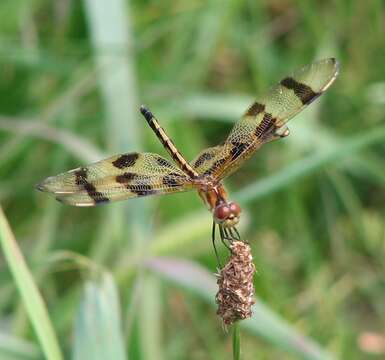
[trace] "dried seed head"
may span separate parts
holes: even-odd
[[[253,297],[254,295],[253,276],[255,272],[255,267],[252,261],[251,249],[249,245],[242,241],[234,241],[230,246],[232,253],[227,263],[219,273],[217,282],[219,289],[215,299],[218,306],[217,314],[222,318],[225,325],[230,325],[236,321],[248,318],[252,315],[251,307],[255,302]]]

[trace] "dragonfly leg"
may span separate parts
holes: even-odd
[[[213,221],[212,232],[212,242],[213,246],[217,261],[217,263],[220,269],[222,268],[222,264],[221,264],[217,250],[215,240],[216,242],[215,229],[216,229],[216,225],[215,221]]]
[[[232,240],[241,241],[241,237],[236,227],[233,227],[229,229],[232,237],[234,239]]]
[[[236,235],[237,240],[241,240],[241,237],[236,227],[233,228],[233,229]]]
[[[238,231],[235,227],[227,228],[224,227],[219,224],[218,225],[220,235],[220,239],[223,245],[231,252],[232,252],[231,247],[232,242],[235,241],[243,241]],[[212,228],[212,242],[215,253],[219,267],[220,268],[222,268],[222,265],[220,261],[216,246],[216,227],[217,225],[214,220]]]
[[[230,227],[232,228],[225,228],[224,231],[227,239],[231,244],[234,241],[240,240],[238,235],[233,231],[234,227]]]
[[[227,231],[223,226],[219,225],[220,235],[221,241],[226,248],[231,252],[231,248],[230,247],[226,241],[231,241],[231,240],[228,236]]]
[[[231,234],[230,228],[224,228],[224,231],[226,239],[231,243],[233,239],[233,238]]]

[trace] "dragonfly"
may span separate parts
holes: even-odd
[[[218,226],[222,242],[240,239],[236,226],[240,220],[241,208],[237,202],[229,201],[222,181],[246,162],[263,144],[289,136],[289,130],[286,123],[292,118],[326,91],[335,80],[338,74],[338,61],[333,57],[311,63],[286,77],[253,102],[241,118],[234,126],[223,143],[203,150],[190,163],[186,160],[149,109],[142,105],[140,111],[149,125],[171,157],[172,162],[158,154],[133,152],[121,154],[47,178],[37,185],[37,189],[54,195],[56,199],[66,204],[77,206],[92,206],[132,198],[173,193],[191,190],[196,190],[213,215],[212,239],[215,251],[215,231]]]

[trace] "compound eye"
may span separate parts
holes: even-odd
[[[241,210],[240,206],[237,203],[233,202],[232,203],[231,202],[229,206],[230,208],[230,212],[236,216],[238,216],[240,214]]]
[[[224,220],[228,218],[231,212],[229,206],[225,205],[217,206],[214,212],[214,216],[219,220]]]

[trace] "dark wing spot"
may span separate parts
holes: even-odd
[[[138,175],[134,173],[130,172],[126,172],[120,175],[116,176],[116,182],[125,184],[131,181],[136,178],[137,178]]]
[[[233,146],[231,150],[230,151],[231,155],[231,159],[234,160],[238,158],[249,146],[249,144],[240,142],[233,141],[232,144]]]
[[[96,204],[104,203],[109,201],[109,199],[103,195],[103,193],[97,191],[94,185],[89,183],[88,183],[84,185],[84,187],[90,197],[94,200]]]
[[[224,164],[227,160],[226,158],[222,158],[214,162],[214,163],[209,169],[205,171],[203,175],[209,175],[216,171],[216,170]]]
[[[102,196],[103,197],[94,198],[95,203],[98,204],[108,203],[110,201],[109,198]]]
[[[273,115],[269,113],[265,113],[263,118],[261,122],[257,127],[255,131],[255,135],[259,138],[264,137],[264,136],[271,128],[274,124],[276,120],[276,119],[271,116]]]
[[[138,196],[143,196],[155,194],[156,192],[151,185],[145,184],[138,184],[134,185],[127,185],[127,189],[134,193]]]
[[[256,116],[260,113],[262,113],[265,109],[265,105],[261,104],[257,102],[254,102],[247,111],[246,110],[245,116]]]
[[[173,167],[171,163],[165,159],[161,157],[158,157],[156,160],[157,164],[162,167],[166,167],[171,168]]]
[[[213,155],[212,153],[204,153],[200,155],[193,165],[194,168],[200,167],[204,162],[209,160],[212,159]]]
[[[295,94],[301,101],[304,105],[309,104],[319,96],[322,94],[318,93],[317,93],[312,90],[309,86],[302,83],[298,82],[294,79],[291,77],[287,77],[281,81],[281,85],[282,85],[287,88],[293,90]]]
[[[163,184],[166,186],[168,186],[175,187],[179,185],[178,181],[176,180],[177,179],[168,175],[165,175],[162,180]]]
[[[215,169],[221,166],[226,162],[226,158],[223,158],[218,160],[213,164],[212,168],[213,167]]]
[[[88,195],[93,199],[96,204],[104,203],[109,201],[109,199],[103,195],[103,193],[97,191],[95,186],[87,181],[87,168],[81,168],[75,171],[75,173],[76,181],[75,179],[76,184],[85,190],[86,190]]]
[[[173,172],[168,174],[163,177],[162,181],[164,185],[174,187],[182,185],[185,182],[182,180],[185,180],[185,176],[177,173],[176,173]]]
[[[86,182],[87,184],[87,168],[79,168],[79,169],[75,171],[75,183],[80,186],[85,184]]]
[[[133,166],[140,155],[137,153],[130,153],[128,154],[124,154],[122,155],[114,161],[112,162],[114,166],[120,169]]]

